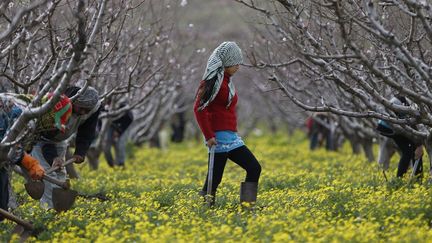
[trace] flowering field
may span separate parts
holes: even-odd
[[[103,202],[96,199],[79,198],[71,211],[59,214],[44,211],[24,193],[23,184],[15,183],[15,187],[19,194],[19,200],[25,203],[17,211],[43,230],[34,240],[47,240],[58,242],[106,242],[179,241],[212,242],[227,241],[231,242],[304,241],[324,242],[333,241],[365,242],[370,241],[418,241],[425,242],[432,238],[432,190],[425,185],[406,186],[406,181],[394,180],[395,171],[387,174],[391,182],[386,183],[374,164],[368,164],[362,156],[351,155],[348,148],[338,154],[321,150],[309,153],[307,141],[298,136],[290,139],[284,136],[249,137],[246,142],[263,166],[258,199],[258,208],[254,212],[242,211],[238,204],[239,198],[239,186],[244,176],[243,170],[229,162],[218,194],[216,208],[208,209],[197,194],[206,173],[206,153],[201,144],[191,142],[180,145],[173,145],[166,151],[145,148],[135,151],[135,157],[128,161],[126,170],[112,170],[104,164],[99,171],[90,171],[86,166],[80,167],[82,179],[73,182],[72,187],[85,194],[104,193],[111,199]],[[9,231],[14,225],[6,221],[0,224],[0,242],[10,239]],[[392,168],[397,167],[393,160]]]

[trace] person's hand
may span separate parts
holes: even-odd
[[[423,146],[420,146],[416,148],[415,153],[415,158],[416,160],[422,157],[423,155]]]
[[[206,141],[208,147],[211,147],[217,144],[216,138],[214,137],[212,138],[210,138],[210,139]]]
[[[63,168],[63,164],[65,163],[64,159],[61,157],[57,157],[53,159],[53,162],[51,167],[54,168],[62,169]]]
[[[80,155],[75,154],[74,156],[73,154],[73,159],[75,160],[74,163],[80,164],[84,162],[84,157]]]
[[[113,137],[115,140],[119,138],[120,136],[119,132],[117,131],[113,131]]]

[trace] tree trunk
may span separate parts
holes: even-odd
[[[373,150],[373,144],[371,140],[365,140],[361,143],[366,157],[368,160],[368,162],[373,162],[375,160]]]
[[[98,169],[99,161],[99,157],[102,151],[99,149],[95,147],[90,147],[90,148],[87,153],[87,156],[86,154],[89,164],[89,165],[92,170],[96,170]]]
[[[159,135],[159,132],[155,132],[153,136],[150,138],[149,142],[149,146],[153,148],[156,147],[154,148],[159,148],[160,150],[161,146]]]
[[[268,119],[268,122],[270,123],[268,123],[270,130],[273,136],[274,135],[277,133],[278,127],[276,124],[275,120],[271,119]]]
[[[360,154],[361,152],[361,145],[357,139],[348,138],[349,141],[352,149],[353,154]]]
[[[180,143],[184,140],[184,136],[185,130],[186,121],[184,117],[185,116],[185,112],[179,112],[181,113],[174,114],[173,120],[171,123],[172,133],[171,137],[171,141],[176,143]]]
[[[430,134],[425,144],[426,153],[428,154],[430,167],[428,168],[430,168],[429,175],[430,179],[432,179],[432,146],[431,141],[432,143],[432,138]],[[425,167],[424,164],[423,167]]]
[[[256,128],[258,122],[258,118],[251,118],[253,119],[247,122],[244,122],[247,124],[245,124],[246,126],[242,133],[242,137],[246,138],[247,137],[250,135],[254,128]]]

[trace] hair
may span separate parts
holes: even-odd
[[[394,96],[405,106],[409,106],[409,103],[405,96],[399,95]]]
[[[200,85],[197,92],[197,97],[199,98],[200,102],[199,104],[200,106],[207,102],[211,97],[213,89],[215,85],[217,79],[217,75],[214,76],[214,77],[208,80],[203,80]]]

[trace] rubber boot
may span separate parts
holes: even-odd
[[[256,182],[243,182],[241,183],[240,192],[240,203],[246,208],[252,209],[256,202],[257,196],[258,183]]]

